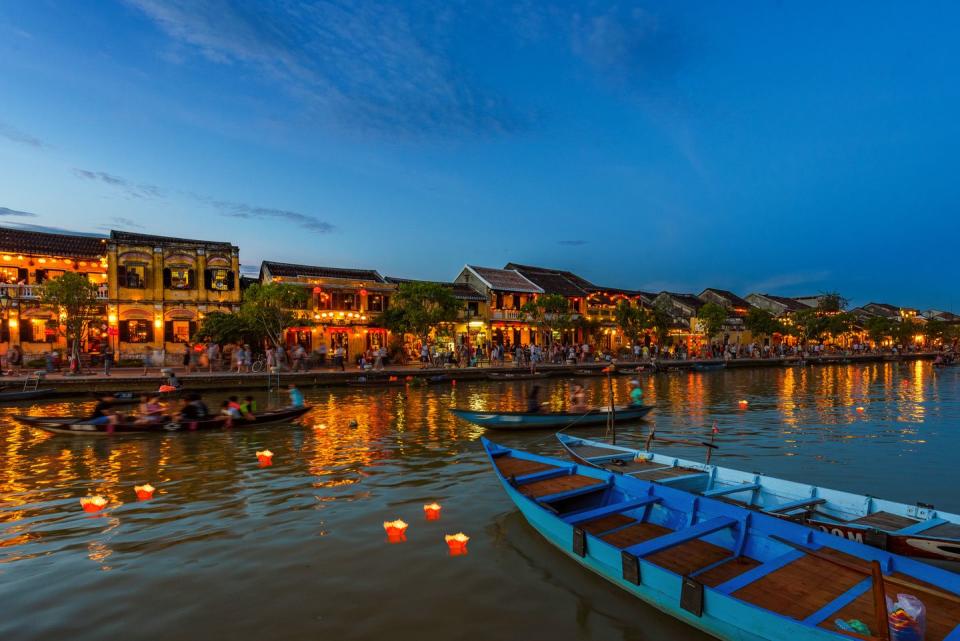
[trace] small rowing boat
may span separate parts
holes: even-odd
[[[487,379],[494,381],[514,381],[540,379],[546,378],[551,375],[545,372],[533,373],[528,372],[506,373],[497,373],[496,372],[487,374]]]
[[[135,423],[133,419],[124,420],[114,424],[93,423],[89,418],[62,417],[34,417],[21,415],[13,417],[16,421],[37,429],[57,434],[90,435],[136,434],[193,431],[221,429],[242,429],[276,423],[293,421],[309,411],[309,406],[258,412],[252,420],[234,420],[228,425],[223,416],[211,416],[207,418],[181,421],[173,420],[163,420],[155,423],[141,424]]]
[[[53,396],[56,392],[56,388],[37,388],[39,389],[19,390],[0,390],[0,402],[8,401],[33,400]]]
[[[654,483],[632,476],[527,453],[481,439],[504,490],[530,524],[546,540],[570,558],[648,604],[717,638],[741,641],[786,640],[890,639],[889,630],[902,612],[888,613],[885,596],[900,602],[905,594],[918,598],[926,609],[926,641],[954,641],[960,637],[960,575],[717,499],[694,495],[665,482]],[[869,627],[868,636],[850,632],[852,619]]]
[[[704,372],[721,370],[726,368],[726,363],[722,362],[700,362],[692,364],[692,369],[699,372]]]
[[[603,424],[607,422],[611,413],[609,407],[591,409],[586,412],[485,412],[457,408],[450,410],[458,417],[474,424],[493,429],[559,429],[573,424],[580,426]],[[615,407],[615,419],[620,422],[643,419],[653,408],[652,404],[643,406],[623,406]]]
[[[614,472],[657,482],[664,482],[704,496],[714,497],[784,519],[792,520],[831,534],[907,556],[960,563],[960,515],[935,510],[933,506],[924,504],[910,505],[708,464],[561,434],[557,438],[572,458],[581,463]]]

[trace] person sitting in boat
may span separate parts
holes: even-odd
[[[570,406],[570,412],[584,412],[588,409],[586,401],[585,389],[580,383],[573,383],[571,387]]]
[[[171,371],[166,383],[166,385],[176,390],[181,388],[182,384],[181,382],[173,371]]]
[[[121,417],[113,408],[114,397],[108,394],[100,397],[95,405],[89,422],[93,424],[116,424]]]
[[[290,384],[289,386],[290,406],[294,408],[299,408],[304,407],[305,403],[304,397],[301,391],[294,384]]]
[[[527,413],[536,413],[541,411],[541,403],[539,396],[540,389],[539,385],[533,385],[527,397]]]
[[[256,400],[248,394],[240,404],[240,410],[243,415],[249,419],[254,418],[254,415],[257,410]]]
[[[225,400],[222,404],[219,419],[223,421],[226,427],[233,426],[234,422],[242,420],[242,416],[239,410],[239,405],[231,403],[229,400]]]
[[[230,396],[227,401],[231,409],[235,409],[243,419],[248,420],[253,420],[254,416],[249,411],[245,412],[243,406],[240,402],[237,396]]]
[[[185,418],[194,419],[202,419],[210,416],[210,412],[206,405],[202,400],[199,394],[194,393],[188,396],[182,408],[181,413]]]
[[[630,382],[630,390],[629,394],[630,400],[630,405],[638,407],[643,406],[643,392],[638,379],[632,379]]]

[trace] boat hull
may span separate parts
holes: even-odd
[[[490,413],[459,409],[453,409],[452,412],[458,417],[480,426],[492,429],[558,429],[570,425],[585,426],[603,424],[608,420],[609,412],[595,409],[585,413],[533,413],[511,412]],[[642,420],[655,406],[642,406],[637,408],[629,407],[616,408],[616,421]]]
[[[14,419],[23,424],[44,431],[56,434],[65,434],[91,436],[102,436],[169,433],[218,430],[229,429],[233,430],[250,428],[282,422],[292,421],[304,415],[311,407],[289,408],[258,414],[254,420],[235,420],[229,425],[220,417],[214,417],[192,421],[164,421],[148,424],[137,424],[130,422],[123,422],[112,425],[108,424],[96,424],[82,419],[43,417],[15,416]]]
[[[0,392],[0,402],[9,401],[30,400],[44,398],[52,396],[56,393],[56,388],[41,388],[36,390],[16,391],[4,391]]]

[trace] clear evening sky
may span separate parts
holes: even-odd
[[[957,260],[960,123],[960,4],[948,2],[576,2],[572,3],[456,1],[417,3],[178,0],[98,1],[8,0],[0,4],[0,223],[95,232],[110,228],[235,242],[248,266],[270,259],[321,265],[368,267],[396,276],[451,280],[465,262],[494,267],[512,261],[570,269],[601,285],[697,292],[706,286],[796,295],[838,290],[859,305],[869,300],[960,311]]]

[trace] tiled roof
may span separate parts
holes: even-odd
[[[468,265],[467,267],[490,286],[492,289],[504,291],[527,293],[543,293],[542,289],[515,270],[500,269],[474,266]]]
[[[215,247],[228,250],[234,247],[231,243],[223,241],[214,241],[187,239],[122,231],[111,230],[110,234],[110,238],[113,242],[148,245],[200,245],[210,247]]]
[[[870,302],[863,306],[865,308],[876,313],[877,310],[884,312],[891,316],[900,316],[900,308],[889,304]],[[874,310],[870,310],[870,308],[874,308]]]
[[[810,309],[811,307],[792,298],[779,296],[770,294],[758,294],[785,307],[785,310],[792,312]]]
[[[668,292],[661,292],[679,303],[691,308],[695,311],[699,310],[706,303],[693,294]]]
[[[570,297],[584,296],[595,288],[592,283],[569,271],[519,264],[511,262],[503,268],[517,271],[542,288],[547,293],[555,293]]]
[[[451,288],[455,297],[459,300],[484,302],[482,301],[486,301],[486,297],[472,288],[468,284],[436,281],[430,281],[386,276],[385,282],[401,285],[399,284],[419,282],[436,284]]]
[[[262,267],[268,269],[271,275],[275,277],[294,278],[298,277],[311,278],[331,278],[370,281],[382,283],[388,282],[377,271],[373,270],[339,268],[303,265],[264,261]]]
[[[744,308],[748,309],[753,306],[748,301],[729,291],[715,288],[706,288],[700,295],[701,299],[706,292],[711,292],[723,299],[733,308]]]
[[[0,228],[0,250],[12,253],[36,255],[40,254],[64,257],[100,257],[106,254],[105,238],[81,235],[49,233],[6,228]]]
[[[924,318],[941,320],[941,321],[953,323],[960,322],[960,316],[951,312],[931,309],[924,312],[923,314]]]

